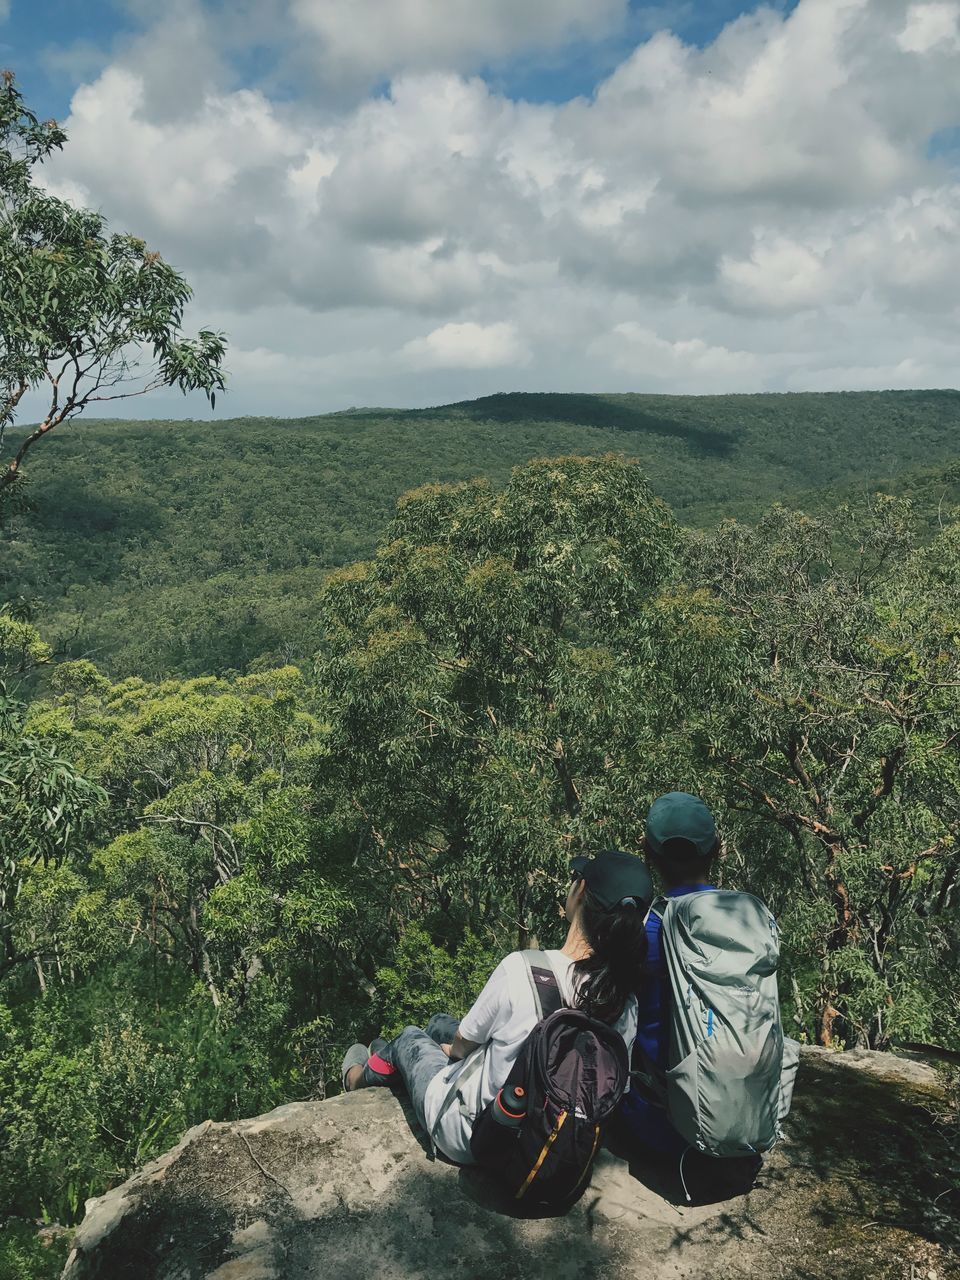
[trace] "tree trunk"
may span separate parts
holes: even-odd
[[[817,1042],[822,1048],[834,1048],[834,1021],[839,1016],[839,1012],[832,1004],[828,998],[822,1003],[818,1016]]]

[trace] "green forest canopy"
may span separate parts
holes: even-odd
[[[243,419],[212,423],[86,421],[63,427],[30,456],[29,492],[34,509],[12,517],[0,535],[0,600],[22,600],[60,653],[92,657],[109,673],[152,677],[249,669],[251,662],[305,661],[317,643],[315,599],[327,570],[369,555],[400,494],[419,483],[488,477],[495,486],[506,484],[512,466],[538,455],[620,452],[639,458],[654,487],[685,525],[705,529],[732,515],[751,518],[777,499],[809,510],[831,509],[849,489],[867,494],[872,486],[912,493],[931,530],[942,503],[958,500],[948,464],[960,454],[960,393],[952,391],[692,396],[516,394],[417,411],[364,409],[300,420]]]
[[[686,533],[632,461],[609,456],[545,459],[516,469],[507,487],[427,485],[404,496],[373,557],[329,574],[314,603],[319,644],[311,670],[287,666],[229,678],[109,679],[86,659],[55,665],[46,696],[25,707],[8,697],[0,708],[0,767],[6,802],[0,826],[0,1121],[6,1143],[0,1197],[8,1212],[73,1219],[90,1195],[203,1117],[243,1114],[327,1089],[345,1043],[446,1005],[460,1010],[485,966],[511,945],[555,936],[557,896],[569,852],[613,844],[636,849],[649,799],[670,785],[700,790],[718,813],[726,838],[725,881],[760,891],[781,918],[785,1009],[798,1035],[830,1045],[922,1038],[957,1046],[958,724],[960,676],[960,525],[948,521],[928,547],[917,542],[904,501],[876,501],[866,513],[832,512],[828,523],[777,508],[752,527],[728,522],[715,533]],[[0,613],[0,657],[14,674],[47,659],[33,627]],[[831,560],[838,523],[851,561]]]
[[[638,848],[646,804],[673,785],[705,794],[726,835],[722,879],[766,898],[781,922],[783,1011],[797,1036],[835,1046],[921,1039],[960,1049],[960,808],[960,557],[953,392],[860,397],[719,397],[728,409],[799,402],[859,451],[860,466],[806,445],[810,421],[724,459],[664,430],[642,434],[643,464],[636,430],[471,419],[465,406],[374,419],[367,411],[290,424],[82,424],[33,458],[33,506],[3,529],[5,589],[15,606],[0,612],[0,781],[0,1191],[0,1265],[29,1280],[51,1273],[23,1219],[78,1220],[86,1197],[105,1189],[201,1119],[243,1116],[333,1088],[345,1044],[468,1002],[497,956],[518,943],[557,941],[557,899],[570,852],[609,844]],[[705,477],[730,485],[729,509],[757,518],[722,522],[694,497]],[[894,494],[877,498],[863,440],[869,421]],[[764,504],[805,482],[807,515]],[[392,500],[412,479],[448,474],[460,484],[427,483]],[[509,466],[566,446],[578,453]],[[74,657],[96,637],[104,658]],[[676,513],[656,493],[688,494]],[[38,598],[33,626],[22,596]]]

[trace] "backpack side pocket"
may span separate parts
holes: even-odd
[[[783,1058],[780,1082],[780,1093],[778,1113],[778,1123],[783,1121],[789,1113],[799,1064],[800,1050],[800,1044],[795,1040],[789,1037],[784,1037],[783,1044]]]
[[[698,1047],[694,1047],[677,1065],[666,1071],[666,1096],[668,1112],[671,1123],[689,1144],[697,1144],[700,1134],[699,1105],[699,1078],[700,1072]]]

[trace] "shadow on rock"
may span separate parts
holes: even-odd
[[[819,1184],[813,1208],[822,1226],[847,1230],[852,1222],[870,1222],[875,1227],[895,1227],[955,1249],[960,1245],[960,1195],[944,1173],[957,1165],[947,1134],[936,1124],[930,1092],[919,1085],[891,1088],[890,1080],[859,1072],[852,1088],[851,1069],[837,1054],[804,1059],[794,1109],[787,1127],[793,1167],[773,1170],[772,1177]]]
[[[744,1160],[713,1160],[690,1148],[684,1156],[682,1179],[680,1158],[662,1156],[639,1147],[622,1129],[613,1126],[605,1141],[605,1147],[612,1155],[626,1164],[630,1176],[655,1196],[677,1208],[714,1206],[723,1204],[750,1192],[763,1168],[763,1161],[759,1156]]]
[[[351,1211],[348,1225],[341,1212],[317,1216],[292,1228],[288,1217],[281,1275],[292,1277],[324,1276],[324,1280],[353,1280],[359,1269],[399,1276],[418,1276],[449,1270],[460,1275],[483,1276],[485,1280],[514,1280],[518,1276],[550,1276],[552,1280],[568,1280],[614,1272],[615,1254],[609,1243],[582,1230],[582,1223],[572,1217],[532,1216],[524,1222],[514,1221],[486,1197],[491,1190],[476,1170],[461,1169],[458,1178],[448,1177],[450,1167],[437,1163],[430,1172],[409,1170],[392,1185],[389,1195],[365,1212]]]
[[[514,1194],[504,1188],[497,1178],[477,1166],[462,1166],[459,1170],[458,1182],[463,1195],[486,1211],[510,1218],[527,1221],[562,1218],[581,1202],[589,1186],[588,1182],[575,1198],[562,1206],[554,1207],[538,1203],[533,1200],[517,1200]]]

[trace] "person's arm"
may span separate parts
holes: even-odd
[[[450,1059],[456,1061],[461,1060],[480,1047],[478,1043],[463,1038],[458,1030],[452,1042],[448,1044],[442,1044],[441,1047]]]
[[[440,1046],[452,1061],[459,1061],[487,1042],[494,1029],[509,1010],[505,959],[497,967],[491,975],[475,1003],[464,1017],[452,1042]]]

